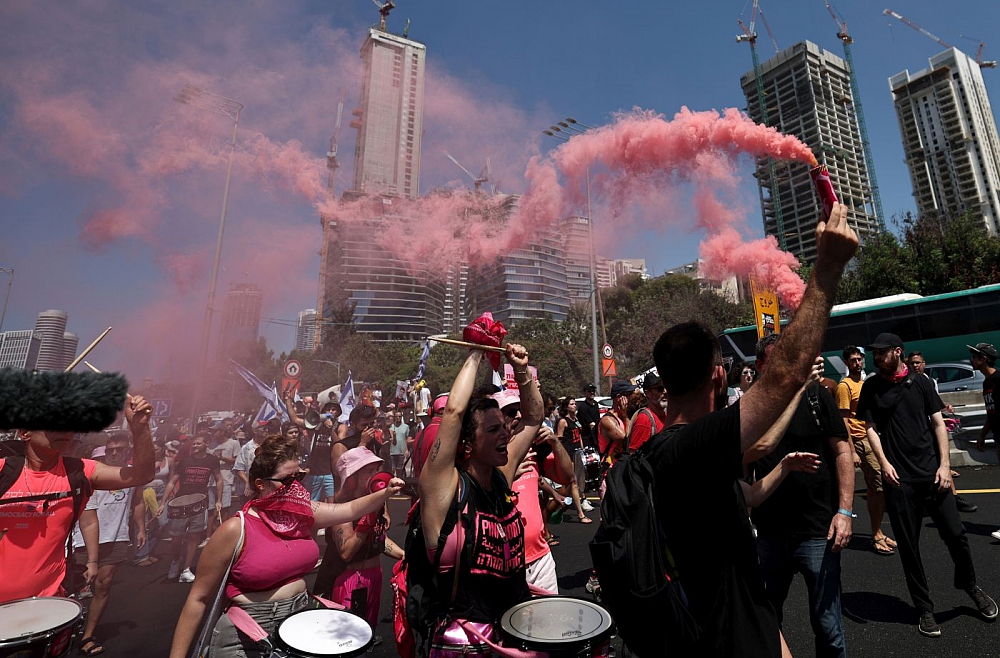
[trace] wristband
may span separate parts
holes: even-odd
[[[851,511],[844,508],[839,508],[837,512],[839,514],[847,516],[850,518],[857,518],[857,515],[855,514]]]
[[[86,564],[97,564],[100,562],[95,560],[96,561],[87,561]]]

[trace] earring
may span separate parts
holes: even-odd
[[[471,457],[472,449],[472,447],[470,443],[466,443],[463,450],[464,457],[467,459]]]

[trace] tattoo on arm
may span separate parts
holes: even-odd
[[[320,509],[320,505],[319,501],[311,501],[311,507],[314,514]]]
[[[436,457],[437,457],[440,450],[441,442],[439,438],[436,439],[429,457],[431,461],[435,461]]]

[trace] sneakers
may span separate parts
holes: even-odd
[[[167,575],[167,580],[173,580],[179,577],[180,571],[180,560],[173,560],[170,565]]]
[[[937,637],[941,636],[941,630],[936,621],[932,612],[925,612],[921,613],[918,625],[918,629],[921,634],[927,637]]]
[[[594,508],[590,502],[586,499],[585,499],[581,502],[581,506],[583,510],[589,512],[594,510]]]
[[[978,611],[984,620],[991,621],[996,619],[998,615],[998,609],[997,605],[993,599],[983,591],[980,587],[977,586],[967,591],[968,594],[975,604]]]
[[[956,495],[955,500],[958,511],[966,513],[972,513],[977,511],[977,506],[969,502],[960,496]]]
[[[203,549],[207,544],[209,540],[206,538],[198,544],[197,548],[199,549]]]
[[[179,574],[178,582],[183,583],[192,583],[195,579],[195,574],[189,569],[185,569]]]
[[[991,537],[996,540],[1000,541],[1000,529],[997,530],[991,533]]]

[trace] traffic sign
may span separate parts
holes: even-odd
[[[282,392],[287,391],[290,395],[294,396],[299,389],[300,381],[297,379],[290,379],[286,378],[282,380]]]
[[[168,417],[171,416],[172,403],[172,399],[150,399],[150,403],[152,407],[152,416],[158,418]]]
[[[297,379],[300,377],[302,369],[299,361],[291,359],[285,363],[283,371],[286,378],[289,379]]]
[[[602,355],[604,359],[612,359],[614,355],[613,347],[609,344],[605,343],[602,348]]]
[[[616,363],[613,359],[602,359],[602,372],[604,377],[613,377],[617,376]]]

